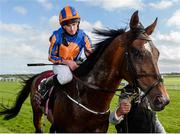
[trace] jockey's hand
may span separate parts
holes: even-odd
[[[121,101],[118,108],[117,107],[116,113],[119,118],[120,116],[126,114],[130,111],[131,107],[131,105],[128,99],[125,99],[121,100]]]
[[[71,60],[63,60],[63,63],[67,65],[68,67],[69,65],[69,68],[73,71],[80,66],[78,65],[77,64],[75,61]]]

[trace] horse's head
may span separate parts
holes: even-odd
[[[138,12],[137,10],[132,16],[130,22],[130,30],[126,33],[128,34],[127,38],[131,40],[125,44],[125,57],[124,62],[126,63],[125,70],[127,70],[126,74],[124,74],[125,79],[131,83],[134,87],[139,87],[145,94],[148,98],[150,102],[150,105],[153,110],[158,111],[163,110],[165,106],[169,103],[169,97],[160,74],[159,71],[158,64],[157,64],[159,56],[159,52],[157,48],[155,46],[149,35],[151,35],[155,28],[157,21],[157,17],[156,19],[151,25],[146,28],[145,29],[139,21]]]

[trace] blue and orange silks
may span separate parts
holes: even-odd
[[[56,31],[54,31],[52,37],[51,35],[50,39],[49,58],[48,56],[49,60],[53,63],[61,63],[63,58],[63,60],[72,60],[77,61],[80,56],[79,55],[83,48],[85,52],[92,52],[92,44],[89,38],[83,31],[79,29],[76,34],[77,35],[71,36],[67,34],[63,32],[65,31],[61,28]],[[63,38],[67,39],[66,40],[67,44],[64,44]],[[65,34],[64,38],[63,35],[63,34]]]

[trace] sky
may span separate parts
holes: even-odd
[[[67,5],[73,6],[78,11],[81,18],[80,28],[84,30],[90,37],[94,43],[97,42],[97,37],[91,33],[94,28],[111,28],[115,29],[128,27],[128,24],[132,14],[137,10],[139,11],[139,17],[142,24],[146,27],[149,26],[158,16],[158,21],[157,26],[154,32],[151,36],[153,40],[160,52],[160,56],[158,64],[161,72],[162,73],[180,72],[180,0],[0,0],[0,74],[11,74],[34,73],[39,73],[43,71],[51,69],[51,66],[26,67],[28,63],[49,63],[48,58],[49,38],[54,30],[56,30],[60,27],[58,19],[59,13],[62,8]]]

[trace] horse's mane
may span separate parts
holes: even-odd
[[[104,29],[100,30],[94,29],[93,33],[96,33],[94,34],[99,35],[105,37],[107,37],[102,40],[102,41],[96,44],[94,44],[95,48],[96,48],[92,54],[80,65],[80,68],[79,66],[76,70],[75,69],[73,73],[78,77],[83,76],[88,74],[98,60],[104,51],[111,42],[119,35],[123,34],[126,30],[127,29],[116,29],[118,30],[110,29]]]

